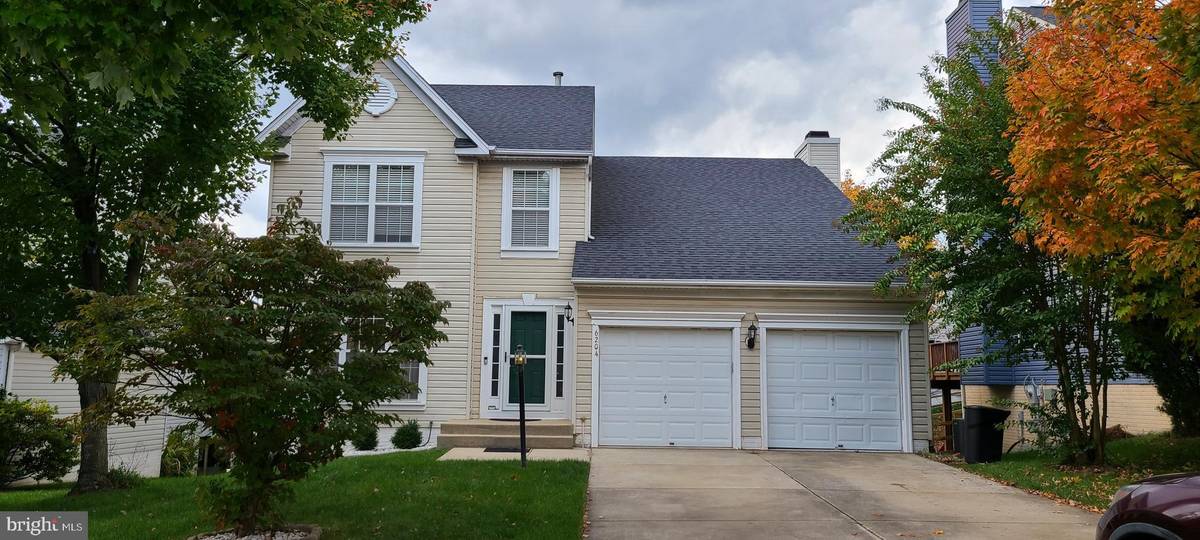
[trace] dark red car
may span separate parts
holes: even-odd
[[[1096,540],[1185,540],[1200,539],[1200,472],[1156,476],[1122,487],[1115,495],[1113,501],[1097,525]]]

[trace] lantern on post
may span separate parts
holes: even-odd
[[[527,359],[523,344],[518,344],[516,347],[513,362],[516,367],[518,382],[519,422],[520,459],[522,468],[526,467],[527,452],[526,439],[525,391],[524,369]]]

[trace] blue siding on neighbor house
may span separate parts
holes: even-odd
[[[947,56],[952,56],[958,52],[968,40],[968,27],[978,31],[984,31],[989,27],[988,19],[1001,17],[1001,0],[960,0],[959,6],[945,19],[947,47]],[[990,81],[990,74],[981,60],[974,60],[973,62],[985,83]],[[996,56],[992,55],[994,60]]]
[[[978,365],[967,370],[962,377],[962,385],[1023,385],[1026,377],[1032,375],[1047,384],[1058,384],[1057,372],[1041,358],[1032,358],[1011,367],[1002,361],[989,365]],[[1001,0],[960,0],[959,6],[945,19],[947,50],[947,55],[952,56],[964,46],[968,38],[967,29],[972,28],[978,31],[987,30],[990,18],[1001,17]],[[973,358],[999,350],[1003,346],[1003,342],[989,343],[984,327],[974,326],[963,331],[958,337],[960,358]],[[1132,375],[1126,379],[1113,381],[1112,384],[1152,384],[1142,375]],[[990,82],[990,74],[981,61],[973,61],[984,82]]]
[[[989,365],[979,365],[968,369],[962,376],[962,385],[1017,385],[1024,384],[1026,377],[1031,375],[1046,384],[1058,385],[1057,372],[1042,359],[1034,357],[1011,367],[1002,361]],[[999,350],[1003,345],[1002,341],[988,343],[985,329],[980,326],[973,326],[962,332],[958,337],[960,358],[974,358]],[[1132,374],[1125,379],[1113,380],[1109,384],[1152,384],[1144,375]]]

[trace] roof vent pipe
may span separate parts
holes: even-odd
[[[562,80],[564,73],[560,71],[553,72],[554,82],[554,86],[561,86]]]

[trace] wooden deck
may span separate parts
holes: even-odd
[[[941,368],[943,364],[959,360],[958,341],[949,341],[929,343],[929,371],[932,388],[959,388],[961,383],[961,372]]]
[[[943,368],[944,364],[955,362],[959,359],[958,341],[947,341],[945,342],[933,342],[929,344],[928,354],[929,362],[930,386],[941,390],[944,437],[947,451],[953,451],[952,425],[954,420],[954,415],[951,390],[961,388],[961,372]]]

